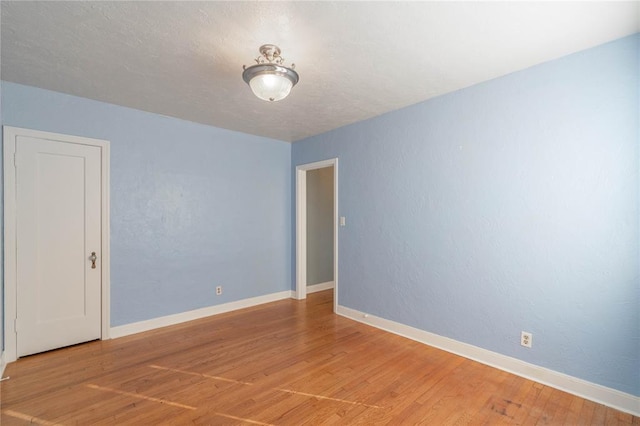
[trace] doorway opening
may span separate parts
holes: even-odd
[[[333,309],[335,313],[338,303],[338,234],[337,230],[338,216],[338,158],[301,165],[296,168],[296,299],[305,299],[308,293],[333,288]],[[329,216],[327,221],[327,204],[321,201],[328,197],[331,202]]]

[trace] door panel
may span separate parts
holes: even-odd
[[[101,331],[101,264],[100,260],[101,230],[101,152],[99,147],[20,136],[16,140],[17,165],[16,171],[17,237],[17,355],[22,356],[99,338]],[[96,252],[97,258],[95,270],[90,260],[91,252]]]

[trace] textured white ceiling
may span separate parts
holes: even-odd
[[[1,79],[8,81],[35,86],[243,132],[292,142],[346,125],[634,33],[640,30],[640,2],[199,2],[1,2]],[[256,98],[241,78],[242,64],[251,65],[260,45],[267,43],[280,45],[287,64],[294,62],[301,81],[284,101],[269,103]]]

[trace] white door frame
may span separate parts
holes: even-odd
[[[110,261],[109,226],[110,222],[109,215],[110,186],[109,181],[109,141],[33,130],[15,127],[3,126],[4,203],[4,350],[5,362],[11,362],[17,360],[17,343],[16,320],[17,313],[16,246],[17,241],[16,228],[16,168],[15,164],[16,140],[18,136],[23,136],[99,147],[101,151],[101,238],[102,242],[101,253],[102,270],[101,283],[101,340],[109,339],[110,311]]]
[[[333,166],[333,171],[334,185],[333,190],[334,212],[333,224],[334,234],[334,251],[333,264],[334,286],[334,313],[338,305],[338,212],[338,158],[335,158],[322,161],[296,166],[296,299],[305,299],[307,294],[307,190],[306,177],[308,171]]]

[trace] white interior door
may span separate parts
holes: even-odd
[[[16,285],[17,313],[16,319],[17,357],[101,338],[101,333],[101,160],[101,147],[19,135],[16,139]],[[96,259],[92,262],[92,252]]]

